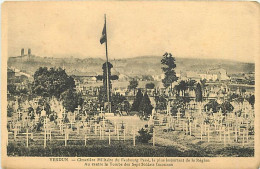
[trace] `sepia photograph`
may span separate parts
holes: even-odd
[[[256,86],[257,62],[260,53],[259,4],[255,2],[180,2],[160,1],[146,2],[128,1],[124,2],[118,1],[36,2],[5,2],[2,6],[2,102],[2,162],[6,168],[20,168],[31,159],[37,160],[40,156],[47,160],[44,166],[53,165],[52,161],[74,162],[83,167],[155,167],[173,167],[179,163],[189,162],[185,157],[191,157],[191,162],[202,164],[209,163],[214,159],[228,157],[235,162],[243,161],[245,156],[251,166],[259,163],[256,153],[258,123],[257,118]],[[21,163],[13,164],[12,158],[18,158]],[[88,162],[93,158],[95,163]],[[224,168],[224,164],[218,166]]]

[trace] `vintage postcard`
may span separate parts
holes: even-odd
[[[2,54],[1,73],[2,168],[159,168],[252,168],[256,169],[260,167],[259,144],[259,70],[260,46],[260,7],[258,2],[230,2],[132,1],[93,1],[13,2],[9,1],[2,4]]]

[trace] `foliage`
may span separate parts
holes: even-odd
[[[196,81],[191,79],[189,79],[189,81],[188,79],[186,83],[189,90],[195,90],[196,88]]]
[[[149,139],[150,141],[152,137],[152,133],[151,135],[147,129],[142,129],[144,128],[140,129],[139,132],[138,130],[139,136],[136,136],[137,141],[143,143],[148,143]]]
[[[36,109],[36,114],[40,115],[42,110],[41,106],[38,106]]]
[[[207,108],[208,112],[210,110],[212,110],[214,114],[215,113],[218,112],[220,107],[219,103],[215,100],[211,100],[204,106],[205,112]]]
[[[58,68],[59,69],[52,68],[48,69],[47,67],[40,67],[34,74],[33,88],[33,92],[39,96],[49,97],[54,96],[58,98],[59,98],[62,93],[67,90],[75,88],[75,83],[74,79],[70,76],[67,75],[64,69]]]
[[[155,96],[156,108],[157,109],[161,110],[165,110],[167,107],[167,103],[166,96],[165,95],[161,95],[159,96]]]
[[[35,114],[33,112],[31,115],[31,119],[30,117],[31,120],[35,119]]]
[[[164,73],[165,76],[162,80],[163,83],[165,88],[171,87],[172,90],[172,83],[178,80],[178,76],[177,78],[176,73],[174,69],[176,68],[175,60],[174,56],[173,58],[171,53],[168,54],[167,52],[163,55],[163,59],[161,60],[161,64],[163,65],[162,69]]]
[[[38,125],[35,126],[35,130],[38,131],[42,131],[43,123],[40,119],[40,122],[36,124]]]
[[[98,98],[99,103],[103,106],[104,106],[104,102],[108,101],[107,100],[106,88],[105,90],[104,87],[105,86],[101,86],[99,91]]]
[[[245,87],[244,89],[243,87],[241,90],[242,93],[245,93],[246,91]]]
[[[76,93],[75,90],[68,90],[64,92],[61,96],[61,97],[63,101],[63,105],[66,109],[67,111],[74,112],[75,108],[77,108],[78,105],[82,105],[83,104],[83,100],[81,95],[80,93]]]
[[[128,113],[130,111],[131,107],[130,103],[126,100],[124,100],[123,103],[122,110],[127,112]]]
[[[241,95],[234,93],[231,94],[231,96],[230,94],[228,99],[231,103],[231,101],[235,101],[239,103],[241,103],[245,100],[244,99]]]
[[[13,116],[13,112],[14,112],[13,108],[9,106],[7,106],[7,117],[12,117]]]
[[[148,93],[145,93],[139,106],[139,111],[141,118],[145,118],[144,119],[148,118],[148,116],[152,114],[153,105],[152,107],[151,102],[148,95],[146,94]]]
[[[16,95],[17,93],[16,86],[14,84],[10,83],[8,83],[7,88],[8,92],[12,95]]]
[[[234,109],[234,108],[230,102],[228,101],[223,102],[220,106],[221,110],[222,110],[222,114],[225,115],[228,113],[233,111]]]
[[[34,111],[35,110],[31,107],[29,107],[28,110],[28,116],[31,116],[31,120],[35,118]]]
[[[155,85],[155,84],[151,82],[152,83],[147,83],[145,87],[147,88],[145,89],[154,89]]]
[[[154,81],[154,78],[150,75],[142,75],[142,80],[145,81]]]
[[[125,96],[122,95],[118,93],[117,93],[113,95],[112,96],[112,100],[111,98],[112,103],[111,108],[112,112],[116,112],[118,110],[120,111],[124,111],[128,112],[130,107],[130,105]]]
[[[135,98],[131,108],[131,111],[139,111],[139,107],[143,97],[143,95],[140,88],[139,90],[138,88],[138,91]]]
[[[186,97],[177,96],[175,100],[174,99],[174,103],[172,107],[171,112],[173,116],[176,116],[178,112],[178,109],[180,109],[180,112],[183,113],[184,113],[186,108],[186,104],[190,102],[190,98]]]
[[[186,81],[182,80],[178,83],[179,84],[175,86],[175,90],[177,90],[177,94],[180,95],[180,91],[182,91],[182,95],[183,97],[185,92],[188,88],[188,85]]]
[[[46,116],[49,116],[51,112],[51,108],[47,100],[43,98],[44,99],[40,99],[38,103],[38,107],[36,109],[36,114],[41,114],[41,112],[43,109],[43,107],[46,112]]]
[[[212,113],[216,113],[217,112],[221,109],[223,115],[225,115],[230,112],[234,110],[234,108],[230,102],[228,101],[226,101],[221,104],[219,104],[216,100],[212,100],[203,107],[206,109],[206,106],[208,111],[212,109]]]
[[[198,86],[196,85],[196,81],[194,80],[188,79],[190,80],[185,80],[187,81],[182,80],[176,85],[175,86],[175,90],[177,91],[177,95],[180,95],[180,91],[182,92],[182,96],[185,96],[185,92],[187,89],[192,90],[196,90]],[[201,89],[201,86],[200,87]]]
[[[50,121],[54,121],[55,119],[54,115],[50,115]]]
[[[176,98],[177,102],[183,103],[185,105],[191,101],[189,97],[185,97],[177,96]]]
[[[254,107],[255,101],[255,95],[252,95],[247,99],[248,101],[252,106],[253,107]]]
[[[196,89],[195,94],[196,92],[196,101],[198,102],[202,102],[202,89],[200,83],[197,83]]]
[[[128,89],[132,90],[133,88],[134,92],[134,96],[135,94],[135,89],[136,89],[138,85],[138,81],[135,79],[131,79],[133,80],[129,81]]]

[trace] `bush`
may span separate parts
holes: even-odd
[[[138,131],[139,135],[139,136],[136,137],[137,141],[141,142],[142,143],[148,143],[149,140],[151,140],[152,136],[146,128],[146,130],[142,128],[142,129]]]
[[[155,85],[154,83],[147,83],[145,86],[145,88],[150,89],[154,89]]]

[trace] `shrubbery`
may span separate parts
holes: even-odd
[[[150,141],[152,137],[152,133],[151,135],[147,129],[143,129],[142,127],[142,129],[138,131],[139,135],[139,136],[136,137],[137,141],[141,142],[142,143],[148,143],[149,139]]]

